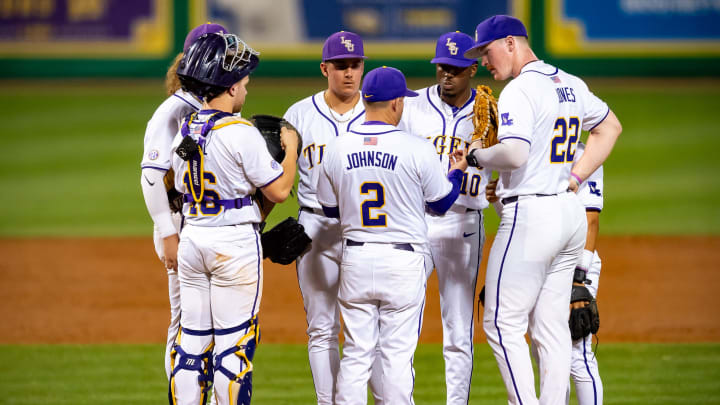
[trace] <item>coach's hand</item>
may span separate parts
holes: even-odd
[[[458,169],[464,172],[468,168],[468,163],[466,157],[466,151],[463,149],[456,149],[453,153],[449,155],[451,163],[451,166],[449,172],[453,170]]]
[[[178,234],[174,234],[167,237],[163,238],[162,242],[163,244],[163,255],[162,259],[165,265],[166,269],[171,269],[177,272],[178,266],[178,261],[177,256],[178,250],[179,238]]]

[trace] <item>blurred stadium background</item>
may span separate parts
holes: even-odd
[[[607,404],[720,404],[720,318],[711,294],[720,288],[720,237],[720,159],[714,156],[720,145],[716,120],[720,106],[720,3],[716,0],[609,0],[605,1],[511,0],[0,0],[0,109],[2,113],[0,180],[6,195],[0,229],[0,283],[0,318],[17,321],[0,323],[0,356],[7,366],[0,368],[0,404],[163,404],[166,390],[161,363],[165,324],[158,323],[148,339],[132,333],[133,325],[123,324],[132,339],[97,337],[89,318],[99,313],[96,323],[112,323],[114,307],[96,308],[98,302],[77,300],[99,286],[92,284],[93,277],[62,277],[63,266],[74,266],[83,260],[82,255],[65,260],[17,248],[36,239],[50,245],[68,246],[99,238],[124,244],[130,238],[143,238],[148,252],[120,252],[153,260],[147,267],[159,275],[146,285],[132,283],[127,289],[157,288],[152,301],[129,301],[139,320],[150,310],[166,314],[162,268],[152,257],[151,222],[145,210],[139,185],[143,135],[148,118],[164,98],[163,79],[171,60],[179,52],[188,29],[207,21],[220,22],[261,52],[261,64],[252,77],[244,117],[260,112],[281,115],[292,103],[327,86],[318,69],[322,44],[327,35],[342,29],[360,33],[365,40],[366,71],[383,64],[398,67],[409,77],[411,89],[432,85],[435,73],[430,62],[438,35],[455,29],[472,35],[478,21],[495,14],[511,14],[525,21],[537,56],[587,80],[592,90],[609,103],[624,125],[624,132],[605,169],[606,196],[601,233],[635,244],[636,237],[681,238],[691,245],[700,240],[713,259],[701,268],[687,257],[688,268],[673,269],[689,276],[682,285],[662,285],[663,274],[637,281],[636,288],[655,289],[658,300],[683,308],[675,294],[694,295],[710,338],[684,339],[696,332],[683,325],[662,325],[656,334],[629,344],[616,333],[599,347]],[[257,357],[255,404],[307,404],[315,399],[304,346],[291,337],[265,336]],[[444,403],[444,379],[440,344],[421,344],[416,359],[418,404]],[[485,340],[478,340],[471,403],[504,403],[505,391]],[[45,315],[53,306],[88,314],[87,323]],[[52,293],[37,291],[38,271],[57,281]],[[295,213],[298,205],[291,201],[275,210],[270,223]],[[476,81],[499,91],[503,88],[481,68]],[[108,255],[108,262],[122,260],[121,254],[112,250],[96,252],[88,248],[88,256]],[[646,316],[662,324],[665,307],[648,308]],[[75,337],[53,339],[53,330],[75,329]],[[498,218],[487,210],[486,227],[493,234]],[[127,268],[128,280],[143,280],[137,269]],[[629,266],[614,270],[633,274],[632,257]],[[624,287],[616,292],[632,296],[632,288]],[[291,309],[302,317],[301,302]],[[38,261],[30,272],[21,265]],[[668,329],[678,338],[662,338]],[[606,313],[610,324],[616,314]]]

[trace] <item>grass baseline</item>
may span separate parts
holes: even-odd
[[[0,358],[4,359],[5,367],[0,368],[0,404],[25,405],[43,404],[62,405],[158,404],[167,402],[167,388],[162,361],[164,346],[159,344],[95,344],[91,345],[0,345]],[[601,374],[605,390],[605,404],[652,404],[656,405],[685,404],[720,404],[720,343],[667,344],[612,343],[600,345],[598,352]],[[261,344],[256,354],[255,364],[253,405],[310,404],[315,398],[305,344]],[[415,398],[417,404],[445,404],[444,369],[440,344],[420,344],[416,353],[414,364],[416,373]],[[485,344],[476,344],[470,403],[506,404],[506,393],[489,346]],[[570,404],[577,404],[573,397]]]

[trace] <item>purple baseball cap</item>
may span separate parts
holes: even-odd
[[[467,50],[463,55],[467,58],[478,58],[481,54],[481,48],[493,41],[510,35],[515,36],[521,36],[528,37],[527,31],[523,23],[518,19],[511,16],[503,15],[496,15],[485,20],[477,25],[475,35],[475,43],[473,47]]]
[[[364,100],[370,102],[374,102],[391,100],[400,97],[413,97],[418,96],[418,93],[408,89],[405,77],[401,71],[395,68],[384,66],[372,70],[365,75],[362,85],[362,92]]]
[[[469,59],[464,57],[464,52],[472,47],[474,43],[472,37],[459,31],[449,32],[440,36],[437,42],[435,56],[430,63],[441,64],[445,64],[458,67],[467,67],[477,62],[475,59]]]
[[[209,22],[198,26],[191,30],[186,37],[184,44],[183,52],[187,52],[190,47],[197,39],[203,35],[210,33],[230,33],[226,28],[219,24],[209,23]]]
[[[364,55],[364,50],[362,38],[357,34],[346,31],[340,31],[329,36],[323,45],[322,56],[323,61],[352,58],[356,58],[367,59]]]

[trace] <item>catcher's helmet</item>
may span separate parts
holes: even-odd
[[[252,72],[259,63],[258,53],[233,34],[208,33],[200,37],[191,45],[178,66],[177,73],[184,90],[189,91],[201,97],[205,97],[209,95],[215,95],[230,87]]]

